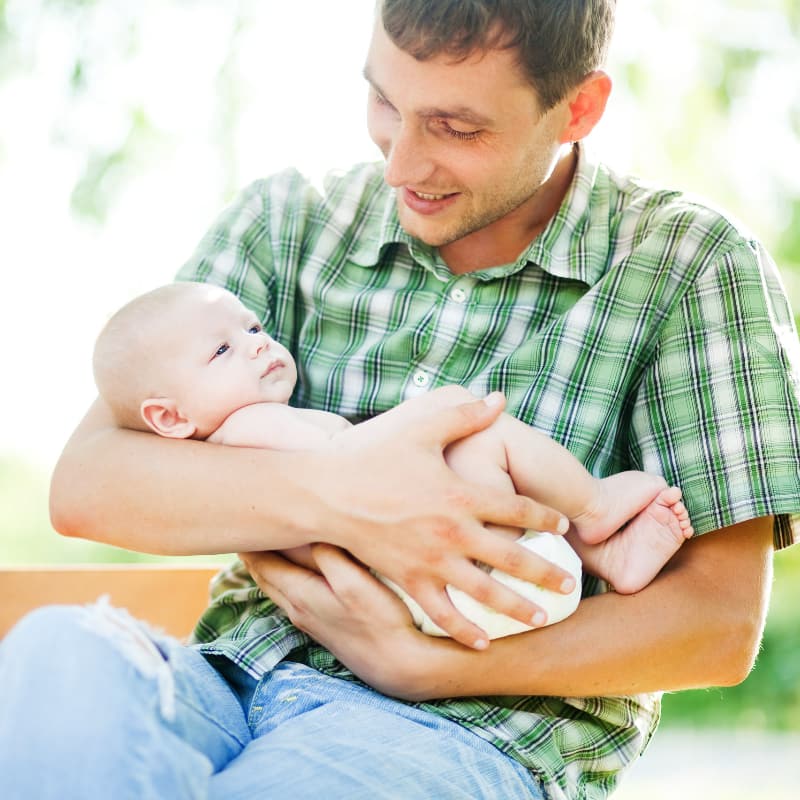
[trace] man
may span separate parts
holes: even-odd
[[[461,484],[443,467],[442,447],[488,424],[497,412],[480,403],[431,419],[411,436],[335,453],[283,454],[173,442],[113,428],[106,410],[96,405],[72,436],[54,477],[51,507],[60,531],[158,552],[252,551],[312,543],[320,575],[268,553],[244,557],[259,585],[289,616],[296,628],[237,571],[225,578],[196,633],[207,658],[147,634],[107,610],[42,616],[9,637],[2,684],[11,702],[39,711],[25,686],[45,683],[59,698],[41,763],[9,736],[4,775],[21,759],[61,787],[76,785],[75,752],[88,757],[94,782],[119,798],[136,779],[136,796],[504,797],[602,798],[614,788],[619,771],[639,755],[657,723],[659,690],[737,683],[752,668],[767,605],[772,546],[790,542],[789,518],[800,506],[796,334],[774,267],[762,248],[715,211],[617,176],[576,145],[601,118],[611,85],[602,64],[614,10],[611,0],[551,3],[382,0],[367,60],[370,132],[386,158],[383,176],[369,165],[333,179],[322,198],[293,172],[253,186],[221,217],[180,277],[226,283],[298,357],[301,384],[294,401],[359,419],[443,383],[462,383],[478,394],[501,389],[512,413],[561,441],[595,474],[642,467],[681,487],[698,535],[643,592],[626,597],[589,588],[576,614],[558,625],[491,643],[452,610],[443,588],[448,582],[519,618],[533,612],[486,581],[474,558],[557,589],[561,574],[514,551],[503,536],[482,531],[481,522],[536,527],[548,510]],[[338,548],[401,583],[456,640],[432,640],[414,629],[403,605]],[[43,670],[35,642],[45,651],[78,652],[73,681]],[[90,679],[104,703],[84,700]]]

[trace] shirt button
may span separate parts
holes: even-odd
[[[451,290],[450,294],[450,298],[455,302],[460,304],[464,302],[467,297],[467,293],[464,289],[459,287],[456,287]]]
[[[423,371],[419,371],[414,374],[413,379],[414,384],[419,387],[424,387],[428,385],[430,379],[428,374]]]

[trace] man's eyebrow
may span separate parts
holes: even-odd
[[[486,127],[490,126],[491,122],[489,118],[470,107],[461,105],[450,108],[439,108],[433,107],[420,109],[418,112],[420,116],[427,118],[450,119],[456,120],[479,127]]]
[[[451,119],[456,120],[479,127],[488,127],[492,124],[492,120],[469,106],[458,105],[449,108],[435,107],[426,107],[415,111],[419,116],[429,119]],[[391,103],[385,93],[370,75],[369,68],[365,66],[362,73],[364,78],[372,87],[377,92]]]

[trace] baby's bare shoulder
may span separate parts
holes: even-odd
[[[345,425],[349,427],[349,423],[341,417],[325,412],[294,408],[280,403],[259,403],[243,407],[232,413],[209,439],[209,441],[233,446],[258,447],[279,450],[307,450],[322,446]]]

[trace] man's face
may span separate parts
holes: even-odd
[[[443,55],[421,62],[393,45],[378,19],[375,27],[364,72],[370,85],[368,116],[369,133],[386,158],[385,181],[397,190],[399,219],[405,230],[428,244],[442,248],[475,232],[486,231],[490,237],[500,235],[510,218],[522,223],[537,216],[537,191],[552,173],[562,144],[559,140],[568,118],[564,103],[542,115],[535,90],[525,80],[511,50],[496,50],[475,54],[458,63]]]
[[[207,292],[197,291],[180,300],[168,320],[161,320],[164,331],[163,351],[168,357],[168,384],[181,412],[195,425],[202,436],[210,435],[231,413],[244,406],[260,402],[288,402],[296,382],[296,365],[290,353],[263,331],[257,318],[232,294],[210,286]]]

